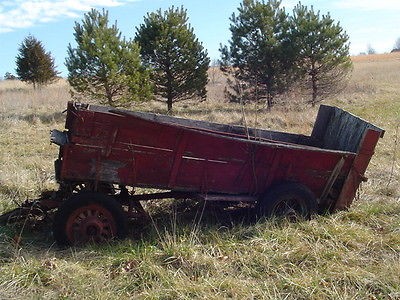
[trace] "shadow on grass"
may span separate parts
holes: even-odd
[[[148,206],[151,216],[150,220],[146,219],[134,219],[129,221],[128,239],[139,244],[157,244],[163,241],[165,235],[172,235],[179,238],[188,234],[220,228],[231,228],[237,225],[249,225],[254,224],[256,220],[253,207],[239,204],[222,206],[211,203],[198,202],[190,200],[172,201],[156,201]],[[24,222],[4,226],[0,226],[0,238],[7,242],[0,243],[0,253],[2,252],[2,248],[7,247],[22,248],[26,252],[40,256],[46,252],[62,250],[54,244],[54,239],[52,235],[52,214],[44,220],[35,220],[31,219]],[[80,247],[76,249],[84,249],[87,247]]]
[[[192,200],[177,200],[169,203],[164,203],[160,201],[151,204],[150,210],[151,220],[144,220],[143,226],[137,232],[134,220],[134,226],[131,226],[132,230],[131,234],[134,239],[140,238],[146,240],[146,234],[152,235],[154,231],[163,232],[175,232],[179,233],[183,230],[189,231],[200,230],[203,228],[214,228],[223,227],[230,228],[236,225],[247,225],[254,224],[256,220],[254,207],[247,204],[225,203],[224,204],[208,202],[200,202]]]

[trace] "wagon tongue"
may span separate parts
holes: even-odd
[[[28,199],[24,202],[20,204],[14,209],[10,211],[5,212],[0,215],[0,226],[17,222],[22,221],[26,222],[30,218],[36,218],[43,219],[47,217],[47,212],[59,206],[59,202],[56,197],[57,191],[46,191],[37,199]]]

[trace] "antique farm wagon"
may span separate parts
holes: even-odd
[[[68,103],[65,131],[52,130],[51,141],[60,146],[59,156],[55,163],[56,178],[60,185],[60,190],[50,196],[28,203],[14,211],[3,215],[2,221],[15,219],[24,212],[57,210],[54,217],[54,237],[59,244],[77,244],[89,241],[100,241],[126,235],[126,219],[135,212],[144,212],[139,201],[166,198],[193,198],[208,201],[239,202],[253,203],[256,215],[300,216],[308,218],[313,213],[344,209],[350,206],[361,182],[365,180],[364,174],[379,139],[384,134],[383,130],[339,108],[321,105],[311,136],[191,120],[149,113],[137,112],[72,102]],[[153,194],[134,194],[136,187],[158,189]]]

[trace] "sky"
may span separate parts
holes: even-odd
[[[143,21],[143,17],[148,13],[160,9],[165,10],[171,6],[177,7],[182,6],[187,9],[189,20],[197,37],[203,44],[212,60],[218,59],[220,43],[227,44],[230,38],[229,19],[233,12],[237,12],[241,0],[81,0],[10,0],[0,0],[0,79],[7,71],[15,75],[15,58],[18,53],[18,49],[24,38],[30,34],[42,42],[45,49],[50,52],[55,59],[55,63],[62,76],[67,77],[67,71],[64,65],[68,44],[74,45],[73,29],[75,22],[81,22],[83,15],[92,8],[109,10],[110,24],[116,20],[119,28],[125,37],[134,38],[136,29]],[[353,56],[362,52],[366,52],[369,44],[378,53],[390,52],[395,44],[396,39],[400,37],[400,0],[304,0],[300,2],[324,14],[329,12],[332,18],[340,23],[350,37],[350,51]],[[287,12],[291,12],[298,0],[283,0],[282,4]]]

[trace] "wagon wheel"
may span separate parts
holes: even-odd
[[[291,221],[294,221],[300,218],[308,219],[312,214],[316,213],[316,209],[317,203],[314,195],[306,186],[296,183],[284,183],[274,187],[267,192],[257,204],[257,211],[259,216],[285,218]]]
[[[60,206],[55,216],[53,226],[53,232],[56,242],[61,246],[78,245],[82,245],[90,242],[99,243],[111,240],[115,238],[124,238],[126,235],[126,217],[120,204],[112,198],[99,193],[87,192],[83,192],[73,195]]]

